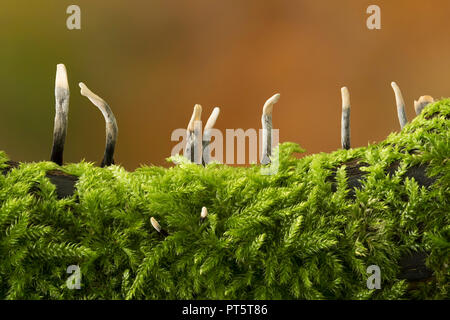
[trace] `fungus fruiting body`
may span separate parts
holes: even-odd
[[[419,115],[426,106],[434,102],[434,98],[428,95],[424,95],[426,96],[421,96],[418,101],[414,101],[414,108],[417,116],[418,115]]]
[[[51,154],[51,160],[61,166],[63,162],[63,154],[68,122],[69,103],[70,93],[66,68],[63,64],[58,64],[57,67],[55,83],[55,117],[54,121],[53,144]]]
[[[347,87],[343,87],[341,90],[342,100],[342,106],[341,129],[341,144],[342,148],[347,150],[351,148],[350,139],[350,96]]]
[[[278,102],[280,97],[279,92],[267,100],[264,105],[263,108],[261,120],[262,126],[262,147],[261,164],[265,165],[271,163],[270,157],[272,154],[272,120],[273,108],[274,104]]]
[[[357,299],[419,299],[448,298],[448,255],[445,249],[449,207],[448,138],[450,98],[428,105],[432,97],[422,97],[414,104],[418,117],[406,125],[406,117],[400,116],[402,129],[379,144],[298,158],[293,154],[303,152],[299,145],[287,142],[280,145],[277,159],[280,169],[273,175],[261,174],[261,165],[242,168],[224,165],[195,166],[182,159],[181,164],[170,168],[142,167],[130,173],[120,166],[101,168],[86,162],[58,166],[62,161],[63,136],[66,132],[69,90],[66,69],[59,64],[55,84],[56,108],[53,162],[19,164],[9,160],[4,152],[0,152],[0,298],[13,299]],[[214,109],[201,134],[201,107],[197,104],[187,129],[188,141],[184,155],[192,162],[201,163],[202,151],[205,165],[211,160],[208,148],[219,109]],[[102,166],[112,164],[118,124],[107,103],[80,83],[81,92],[101,110],[106,122],[106,147]],[[277,93],[265,103],[262,114],[263,136],[263,164],[269,163],[272,152],[272,106],[280,99]],[[342,90],[341,144],[343,149],[350,149],[350,95],[345,86]],[[67,266],[79,264],[83,272],[82,290],[67,290],[63,278]],[[380,290],[367,290],[364,281],[369,265],[383,266],[383,284]],[[405,113],[403,100],[397,86],[393,85],[401,112]]]
[[[394,91],[395,96],[396,100],[397,110],[398,117],[401,129],[405,126],[408,122],[405,110],[405,103],[400,89],[396,82],[392,82],[391,85]]]
[[[187,128],[186,133],[186,146],[184,152],[184,156],[192,162],[199,164],[201,164],[202,153],[201,142],[202,144],[201,137],[201,130],[202,126],[201,121],[201,115],[202,109],[201,105],[197,104],[194,107],[193,113]]]
[[[203,164],[209,164],[211,160],[211,152],[210,145],[212,137],[212,130],[215,124],[220,113],[220,109],[219,107],[215,107],[212,112],[204,128],[202,139],[202,146],[203,150],[202,154]]]
[[[202,207],[201,214],[200,213],[201,222],[202,222],[206,219],[208,215],[208,211],[206,207]]]
[[[115,145],[117,140],[118,132],[118,128],[117,124],[116,119],[111,109],[107,103],[101,98],[95,94],[83,83],[79,83],[82,95],[86,97],[100,110],[103,115],[105,120],[106,134],[106,143],[103,160],[102,159],[101,165],[102,167],[107,166],[114,164],[114,157]]]
[[[161,227],[159,223],[155,218],[151,217],[150,220],[151,223],[154,229],[160,234],[164,237],[167,237],[168,235],[167,231],[166,231]]]

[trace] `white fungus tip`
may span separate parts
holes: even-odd
[[[422,103],[426,102],[428,103],[432,103],[434,102],[434,98],[432,96],[426,95],[425,96],[421,96],[418,101],[418,103]]]
[[[202,106],[198,104],[197,103],[194,107],[194,110],[192,116],[188,125],[188,131],[194,132],[194,125],[195,121],[200,121],[201,119]]]
[[[80,81],[79,86],[81,90],[81,95],[86,96],[90,93],[92,93],[86,85],[82,82],[81,83]]]
[[[399,108],[403,106],[404,106],[404,100],[400,89],[396,82],[391,82],[391,86],[394,91],[395,94],[397,107]]]
[[[96,106],[102,110],[103,108],[104,110],[104,106],[106,103],[103,99],[94,93],[82,82],[79,83],[80,91],[81,95],[85,96],[86,97]]]
[[[201,218],[204,219],[207,217],[208,213],[208,212],[206,207],[202,207],[201,214]]]
[[[157,221],[157,220],[152,217],[151,218],[150,220],[152,225],[157,232],[161,232],[161,227]]]
[[[349,109],[350,107],[350,96],[348,88],[344,86],[344,87],[341,88],[342,102],[342,109]]]
[[[68,89],[69,87],[68,81],[67,72],[66,68],[64,64],[58,64],[57,67],[56,71],[55,88],[61,88]]]
[[[208,119],[206,124],[204,128],[205,131],[213,128],[215,124],[220,113],[220,109],[219,107],[215,107],[212,112],[209,118]]]
[[[265,103],[263,107],[263,114],[266,115],[272,114],[273,109],[273,105],[279,101],[281,95],[278,93],[276,93],[276,94],[269,98]]]
[[[414,101],[414,108],[416,112],[417,115],[419,115],[422,111],[425,106],[434,102],[434,98],[428,95],[424,95],[426,96],[421,96],[418,101]]]

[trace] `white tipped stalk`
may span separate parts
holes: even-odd
[[[208,132],[207,131],[212,129],[214,126],[220,113],[220,109],[219,107],[215,107],[212,112],[206,123],[205,127],[204,128],[204,132]]]
[[[278,102],[280,98],[280,94],[278,93],[274,95],[266,101],[263,107],[263,114],[269,115],[269,114],[271,115],[273,111],[273,105]]]
[[[157,232],[161,232],[161,227],[157,220],[152,217],[151,218],[150,220],[152,225]]]
[[[206,219],[207,215],[208,215],[208,211],[206,207],[202,207],[201,214],[201,218],[202,220]]]
[[[398,117],[401,129],[408,123],[405,110],[405,105],[403,97],[400,89],[398,85],[394,82],[392,82],[391,85],[394,91],[396,100],[397,109]]]
[[[51,154],[51,160],[61,166],[63,162],[63,154],[68,122],[69,103],[70,93],[68,82],[67,72],[64,64],[58,64],[56,69],[55,90],[55,117],[54,121],[53,144]]]
[[[203,164],[205,165],[210,163],[211,159],[211,153],[210,146],[212,135],[212,130],[215,124],[220,113],[220,109],[219,107],[215,107],[212,112],[204,128],[202,141],[203,153]]]
[[[194,131],[195,121],[200,121],[201,119],[202,106],[198,104],[197,103],[194,107],[193,113],[190,120],[187,130],[192,132]]]
[[[202,107],[198,104],[196,104],[190,121],[188,125],[186,135],[187,135],[186,142],[186,148],[185,146],[184,156],[192,162],[199,164],[201,164],[202,155],[201,144],[202,127],[201,118]]]
[[[261,120],[262,124],[262,136],[263,134],[262,141],[262,149],[261,164],[265,165],[270,163],[270,157],[272,154],[272,121],[273,105],[278,102],[280,96],[279,92],[267,100],[264,105],[263,108]]]
[[[159,233],[165,237],[169,234],[163,229],[161,227],[157,220],[152,217],[151,216],[150,221],[154,229]]]
[[[118,129],[116,119],[111,109],[107,103],[101,98],[95,94],[83,83],[79,83],[81,90],[81,94],[86,97],[101,111],[103,115],[105,120],[106,134],[106,143],[104,155],[101,165],[102,167],[107,166],[114,164],[114,152],[118,134]]]
[[[434,98],[428,95],[424,95],[426,96],[421,96],[418,101],[414,101],[414,107],[416,114],[416,115],[420,115],[420,114],[425,107],[430,104],[434,102]]]
[[[55,89],[60,88],[67,89],[69,88],[67,72],[66,68],[64,64],[58,64],[57,67],[55,82]]]
[[[350,96],[349,91],[347,87],[342,87],[341,90],[342,102],[342,106],[341,129],[341,145],[343,149],[347,150],[351,148],[350,139],[350,112],[351,108],[350,103]]]

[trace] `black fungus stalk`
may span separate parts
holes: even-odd
[[[111,109],[107,103],[101,98],[92,92],[84,83],[80,83],[79,85],[81,89],[81,94],[86,97],[101,111],[103,115],[105,120],[106,134],[106,143],[104,155],[101,165],[101,167],[109,166],[114,164],[114,152],[118,134],[118,129],[116,120],[114,115]]]
[[[54,122],[53,143],[50,160],[58,165],[62,165],[65,140],[67,132],[69,104],[70,93],[67,76],[67,72],[64,64],[58,64],[57,66],[55,84],[55,117]]]
[[[188,125],[186,135],[187,135],[186,140],[186,146],[184,152],[184,156],[190,161],[194,163],[200,164],[202,163],[201,136],[201,116],[202,108],[200,104],[196,104],[190,121]]]
[[[343,87],[342,89],[341,87],[342,103],[342,107],[341,130],[341,144],[343,149],[347,150],[351,148],[350,137],[350,97],[347,87]]]
[[[391,85],[394,91],[396,100],[397,109],[398,117],[401,129],[408,123],[407,116],[406,118],[405,105],[404,100],[400,89],[398,85],[394,82],[392,82]]]
[[[160,235],[164,237],[164,238],[168,236],[168,232],[161,228],[161,227],[157,220],[152,217],[151,217],[150,221],[153,227]]]
[[[273,105],[278,102],[280,96],[279,92],[267,100],[264,105],[261,119],[262,125],[262,149],[261,164],[265,165],[271,163],[270,157],[272,154],[272,121]]]
[[[208,165],[211,161],[211,151],[210,146],[212,135],[212,130],[215,124],[220,113],[220,109],[219,107],[215,107],[212,112],[204,128],[202,140],[203,155],[202,157],[203,161],[203,165]]]

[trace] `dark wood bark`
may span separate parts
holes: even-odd
[[[369,164],[359,161],[362,159],[354,159],[343,164],[347,167],[345,168],[347,179],[348,177],[347,183],[349,190],[348,197],[354,200],[355,196],[355,189],[361,189],[364,178],[367,173],[360,168],[369,166]],[[428,177],[426,173],[428,166],[423,164],[418,164],[408,168],[403,178],[414,178],[419,186],[429,187],[436,181],[436,177]],[[392,175],[396,172],[400,164],[400,161],[395,161],[386,169],[386,173]],[[332,183],[332,191],[335,192],[337,187],[336,182],[336,168],[327,180]]]

